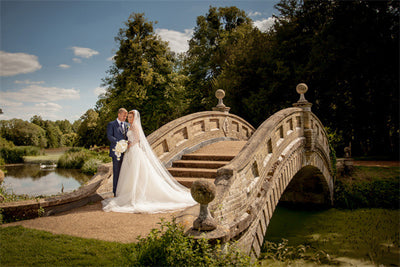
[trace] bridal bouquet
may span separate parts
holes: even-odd
[[[118,141],[114,149],[112,150],[114,151],[116,156],[117,156],[117,160],[120,160],[120,158],[122,154],[123,153],[127,150],[128,146],[128,141],[126,140],[122,140]]]

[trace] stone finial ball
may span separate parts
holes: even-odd
[[[225,93],[224,90],[220,89],[218,89],[215,93],[215,95],[217,99],[221,99],[225,97]]]
[[[205,179],[200,179],[195,181],[194,181],[191,187],[191,194],[194,200],[201,204],[207,204],[209,203],[215,198],[216,194],[216,188],[215,184]]]
[[[305,94],[307,92],[308,88],[308,87],[305,83],[301,83],[296,86],[296,90],[298,94]]]

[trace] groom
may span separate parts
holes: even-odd
[[[116,190],[119,177],[120,169],[122,164],[123,158],[123,153],[119,161],[113,150],[115,147],[117,142],[123,139],[128,140],[126,135],[129,125],[129,124],[125,122],[128,113],[125,108],[120,108],[118,112],[118,118],[115,120],[108,123],[107,128],[107,139],[111,142],[109,156],[112,157],[113,165],[113,192],[116,197]]]

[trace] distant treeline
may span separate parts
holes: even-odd
[[[187,53],[174,54],[154,31],[152,22],[147,21],[144,14],[132,13],[115,38],[118,46],[114,60],[103,81],[106,92],[100,96],[94,108],[89,110],[67,129],[60,126],[61,122],[44,122],[33,118],[30,123],[19,121],[26,128],[28,135],[16,137],[4,128],[9,129],[18,121],[1,123],[1,135],[7,139],[19,144],[33,143],[46,147],[69,145],[90,146],[108,144],[105,133],[107,123],[116,118],[117,110],[121,107],[140,110],[144,131],[149,134],[169,121],[194,112],[209,110],[218,103],[213,93],[220,88],[226,91],[225,104],[231,107],[231,112],[242,117],[257,127],[270,116],[282,108],[290,107],[298,98],[295,88],[298,83],[303,82],[310,88],[305,97],[313,104],[312,110],[327,128],[331,141],[340,157],[343,153],[343,148],[351,143],[353,156],[380,156],[399,157],[399,1],[282,0],[274,7],[278,10],[273,27],[267,31],[262,31],[254,26],[252,21],[244,11],[234,7],[210,7],[207,14],[199,16]]]
[[[44,120],[39,116],[34,115],[30,120],[30,122],[19,119],[3,120],[0,121],[0,131],[1,137],[11,142],[17,146],[34,146],[44,148],[50,148],[67,147],[79,145],[79,137],[78,133],[81,123],[79,119],[72,124],[67,120],[60,120],[56,121]]]

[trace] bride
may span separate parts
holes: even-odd
[[[116,197],[108,199],[102,201],[104,211],[109,211],[131,213],[154,213],[179,210],[197,204],[192,198],[189,190],[174,179],[161,163],[152,150],[144,134],[141,124],[139,111],[133,110],[128,113],[128,121],[131,125],[127,134],[129,145],[123,159],[116,192]]]

